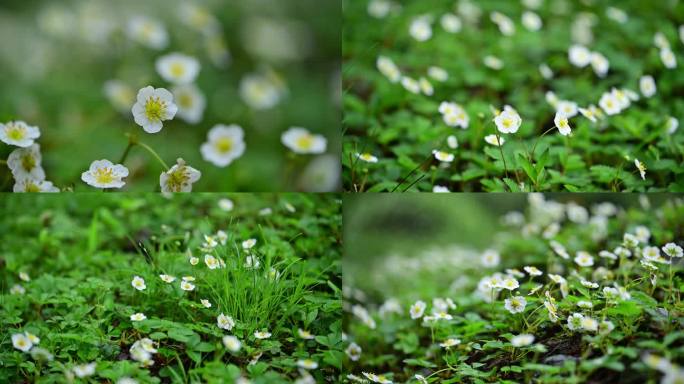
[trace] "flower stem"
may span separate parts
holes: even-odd
[[[155,157],[158,162],[163,166],[166,171],[170,170],[169,169],[168,165],[164,162],[162,158],[158,155],[156,151],[148,145],[142,142],[137,142],[137,144],[146,150]]]
[[[530,156],[530,161],[533,161],[533,159],[535,155],[535,150],[538,143],[541,138],[551,131],[557,128],[555,126],[550,128],[544,132],[538,137],[533,146]]]
[[[506,178],[508,178],[509,177],[506,163],[502,148],[501,141],[499,134],[498,133],[496,134],[498,146],[501,154],[503,163],[504,165]]]

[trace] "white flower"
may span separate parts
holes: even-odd
[[[253,248],[256,244],[257,240],[253,238],[245,240],[241,243],[243,249],[247,250]]]
[[[646,171],[647,169],[645,165],[637,159],[635,159],[634,163],[639,172],[642,179],[645,180]]]
[[[43,348],[37,347],[35,347],[30,350],[31,357],[35,360],[42,361],[49,361],[47,362],[53,361],[54,357],[49,351]]]
[[[412,78],[407,76],[402,76],[401,81],[401,85],[408,91],[414,94],[419,94],[421,90],[419,82]]]
[[[613,323],[612,322],[607,320],[603,320],[598,326],[598,331],[599,333],[604,335],[608,334],[615,328]]]
[[[424,301],[418,300],[411,306],[409,311],[411,319],[417,319],[422,317],[426,308],[426,304]]]
[[[609,115],[613,115],[618,114],[621,110],[620,105],[614,95],[608,92],[604,92],[599,101],[599,105],[604,112]]]
[[[217,318],[217,323],[218,327],[229,331],[235,326],[235,323],[232,317],[224,315],[222,312]]]
[[[454,346],[459,345],[461,342],[461,340],[453,338],[450,338],[444,341],[445,342],[440,343],[440,346],[447,349]]]
[[[577,302],[577,306],[581,308],[591,308],[593,307],[593,303],[589,301],[581,300]]]
[[[596,332],[598,329],[598,322],[593,318],[586,316],[580,320],[581,327],[585,330],[588,331]]]
[[[122,377],[116,381],[116,384],[138,384],[138,381],[132,378],[126,377]]]
[[[28,352],[33,346],[33,344],[29,338],[26,334],[13,334],[11,338],[14,348],[15,348],[22,351],[23,352]]]
[[[159,278],[162,279],[163,282],[170,284],[177,280],[176,279],[176,278],[170,275],[159,275]]]
[[[103,89],[106,97],[119,112],[124,113],[128,113],[130,106],[134,103],[136,95],[134,89],[127,84],[119,80],[109,80],[104,83]]]
[[[209,10],[202,6],[188,2],[182,2],[178,10],[178,16],[182,23],[198,31],[210,36],[215,34],[220,33],[220,24],[216,18]]]
[[[663,246],[662,249],[665,254],[671,257],[677,257],[679,258],[684,257],[684,251],[682,247],[674,243],[670,242]]]
[[[542,26],[542,21],[540,17],[536,13],[529,11],[525,11],[522,15],[522,23],[528,30],[533,31],[538,31]]]
[[[676,68],[677,64],[676,62],[676,58],[672,51],[668,48],[664,49],[660,49],[660,57],[662,61],[666,68],[671,69]]]
[[[189,263],[194,266],[198,264],[199,262],[199,258],[192,256],[191,258],[190,256]]]
[[[498,130],[503,133],[513,133],[517,132],[520,126],[522,121],[520,115],[513,108],[506,106],[503,111],[494,118],[494,121],[496,125]]]
[[[454,127],[458,126],[464,129],[468,128],[469,122],[469,117],[466,111],[458,104],[444,101],[439,105],[439,111],[443,116],[444,123],[450,126]]]
[[[358,361],[361,356],[362,350],[356,343],[352,342],[345,350],[345,352],[349,358],[353,361]]]
[[[649,75],[645,75],[640,78],[639,83],[640,90],[644,97],[652,97],[656,92],[656,85],[655,81],[653,77]]]
[[[554,123],[558,129],[560,134],[564,136],[568,136],[571,132],[571,128],[568,122],[568,117],[563,113],[565,112],[557,111],[554,118]]]
[[[578,112],[578,106],[575,102],[567,100],[559,100],[556,104],[555,109],[556,107],[557,113],[559,112],[566,117],[569,118],[576,116]]]
[[[651,232],[650,231],[646,226],[641,225],[636,227],[635,228],[634,230],[636,238],[642,243],[647,243],[649,240],[651,236]]]
[[[138,276],[134,276],[133,281],[132,279],[131,285],[136,289],[140,291],[144,290],[146,289],[146,285],[144,279]]]
[[[54,187],[53,183],[49,181],[36,179],[29,177],[18,177],[13,187],[13,192],[29,192],[33,193],[46,192],[59,192],[60,190],[56,187]]]
[[[446,152],[437,150],[433,150],[433,154],[435,158],[436,159],[442,162],[449,163],[453,161],[454,159],[454,155]]]
[[[488,267],[495,267],[499,265],[500,261],[500,255],[496,250],[488,249],[483,252],[483,253],[480,260],[483,266]]]
[[[136,102],[132,108],[132,112],[135,122],[139,125],[148,133],[158,133],[163,127],[163,121],[169,120],[173,119],[178,109],[174,103],[173,96],[168,90],[161,88],[154,89],[151,85],[140,89],[137,95]]]
[[[31,280],[29,275],[25,272],[20,272],[18,275],[21,280],[27,282],[29,282]]]
[[[245,259],[244,267],[248,269],[254,269],[259,268],[260,264],[260,260],[257,256],[249,255],[248,255]]]
[[[11,152],[7,159],[7,165],[15,179],[21,179],[25,178],[35,180],[45,180],[45,173],[41,166],[42,157],[41,156],[39,144],[35,143],[28,147],[22,148],[18,148]]]
[[[376,61],[376,66],[381,73],[391,81],[389,82],[395,83],[400,81],[402,76],[400,71],[393,61],[388,58],[383,56],[379,56]]]
[[[489,55],[488,55],[483,58],[483,61],[484,65],[491,69],[495,70],[499,70],[503,68],[504,64],[502,60],[497,57]]]
[[[148,318],[146,316],[142,313],[135,313],[130,316],[131,321],[142,321]]]
[[[534,342],[535,338],[533,335],[529,334],[522,334],[514,336],[511,340],[511,344],[515,347],[519,347],[528,346]]]
[[[317,362],[310,359],[301,359],[297,361],[297,366],[300,368],[310,370],[318,368],[318,364]]]
[[[200,301],[201,305],[205,307],[206,308],[211,308],[212,306],[211,302],[209,300],[205,299],[201,299]]]
[[[597,122],[597,115],[598,117],[597,111],[598,111],[595,105],[591,105],[586,108],[586,109],[582,108],[578,108],[578,110],[581,114],[592,122],[595,123]]]
[[[588,267],[594,265],[593,257],[587,252],[583,251],[580,251],[576,253],[576,257],[574,259],[575,263],[576,263],[580,266],[584,267]]]
[[[232,211],[233,207],[234,209],[234,204],[232,200],[225,198],[223,198],[218,201],[218,205],[220,209],[227,212]]]
[[[496,23],[501,33],[505,36],[510,36],[514,34],[515,30],[515,26],[512,20],[507,16],[499,12],[495,11],[490,13],[490,18],[492,22]]]
[[[438,185],[434,185],[436,186],[433,186],[433,190],[431,190],[435,193],[449,193],[450,191],[448,188],[448,187]]]
[[[103,189],[108,188],[122,188],[126,183],[121,179],[128,176],[129,172],[127,168],[119,163],[115,165],[109,160],[104,159],[94,161],[90,164],[89,170],[82,173],[81,179],[88,184],[94,187]]]
[[[590,64],[591,60],[591,53],[586,47],[579,45],[572,45],[569,49],[568,54],[569,60],[572,65],[579,67],[584,67]]]
[[[539,276],[543,274],[544,273],[537,268],[533,266],[525,266],[523,269],[531,276]]]
[[[128,21],[128,36],[133,40],[150,48],[160,50],[165,48],[168,44],[168,34],[162,23],[142,16],[135,16]]]
[[[498,146],[503,145],[505,141],[503,137],[497,137],[497,135],[493,134],[484,137],[485,142],[492,145]]]
[[[597,76],[604,78],[607,73],[609,69],[609,62],[605,56],[600,53],[596,52],[591,52],[591,64],[593,69]]]
[[[278,75],[271,70],[265,70],[265,73],[253,73],[245,75],[240,82],[240,95],[242,100],[250,107],[257,110],[263,110],[272,108],[279,104],[285,95],[287,91],[286,85]]]
[[[177,164],[172,167],[167,171],[161,173],[160,180],[161,192],[165,193],[174,192],[192,192],[192,184],[198,181],[201,176],[201,172],[191,167],[186,165],[185,161],[181,158],[177,158]]]
[[[258,339],[266,339],[271,337],[273,335],[267,331],[257,331],[254,333],[254,337]]]
[[[243,129],[237,125],[227,125],[217,124],[208,133],[208,141],[202,144],[200,149],[203,159],[219,167],[226,167],[234,160],[242,156],[245,150],[244,136]]]
[[[83,378],[85,377],[92,376],[95,372],[96,367],[96,363],[94,362],[92,363],[74,366],[73,371],[75,375],[79,378]]]
[[[434,89],[432,85],[426,78],[422,77],[420,77],[418,81],[419,86],[423,94],[427,95],[428,96],[432,96],[434,92]]]
[[[459,17],[452,13],[445,13],[440,19],[440,24],[444,30],[450,33],[456,33],[460,31],[462,27],[462,23]]]
[[[193,84],[186,85],[180,85],[171,89],[173,96],[178,108],[177,113],[178,117],[191,124],[196,124],[201,121],[203,116],[206,105],[206,99],[205,97],[197,86]]]
[[[653,246],[643,247],[642,254],[643,258],[650,261],[657,261],[661,258],[660,249],[657,247]]]
[[[551,69],[547,64],[543,63],[539,65],[539,71],[543,78],[547,80],[552,79],[554,75],[552,70]]]
[[[195,289],[195,285],[190,282],[190,281],[183,279],[185,280],[181,281],[180,288],[185,291],[191,291]]]
[[[509,277],[501,281],[500,288],[507,289],[510,291],[512,291],[518,288],[519,287],[519,283],[515,278]]]
[[[458,141],[456,137],[457,136],[449,135],[447,138],[447,144],[449,148],[454,149],[458,148]]]
[[[568,327],[570,330],[574,330],[581,329],[582,327],[582,321],[584,317],[582,314],[578,313],[571,314],[573,315],[568,316],[567,323]]]
[[[392,3],[387,0],[372,0],[368,3],[367,10],[368,14],[376,18],[380,19],[386,17],[392,9]]]
[[[428,71],[427,70],[428,76],[437,81],[443,82],[447,80],[449,76],[448,77],[448,72],[444,69],[440,67],[433,66],[429,66]]]
[[[193,83],[200,71],[200,66],[199,62],[196,58],[179,53],[171,53],[160,57],[156,60],[155,67],[160,76],[166,81],[178,85],[183,85]]]
[[[213,256],[208,254],[204,256],[204,261],[208,268],[214,270],[212,269],[220,268],[220,264],[218,260]]]
[[[222,338],[222,341],[225,347],[230,351],[234,353],[239,351],[241,348],[241,343],[237,337],[231,335],[227,335]]]
[[[15,295],[21,295],[26,293],[25,288],[18,284],[17,284],[13,286],[12,287],[10,290],[10,294]]]
[[[667,120],[666,125],[667,133],[670,135],[674,134],[677,130],[679,125],[679,121],[674,117],[669,117]]]
[[[281,135],[281,141],[283,144],[294,152],[300,154],[317,154],[324,153],[328,142],[324,136],[316,134],[311,134],[307,129],[299,127],[291,127]]]
[[[365,162],[372,163],[376,163],[378,162],[378,158],[369,153],[357,153],[356,155],[358,159],[359,159]]]
[[[603,290],[604,298],[608,301],[615,301],[620,296],[619,292],[616,288],[610,287],[604,287]]]
[[[298,336],[303,339],[308,340],[313,340],[315,337],[311,332],[298,328]]]
[[[28,125],[22,121],[12,121],[5,124],[0,123],[0,140],[7,144],[24,148],[29,147],[34,144],[34,140],[40,137],[40,131],[38,127]]]
[[[409,30],[410,35],[416,40],[422,42],[428,40],[432,35],[432,29],[429,22],[427,18],[423,17],[418,17],[413,20],[410,25]]]
[[[512,314],[524,312],[525,307],[527,303],[524,297],[520,296],[514,296],[509,299],[505,299],[505,309],[512,313]]]

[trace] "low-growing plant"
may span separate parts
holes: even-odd
[[[531,193],[527,210],[507,213],[501,220],[508,228],[490,235],[490,249],[477,251],[466,244],[438,247],[410,255],[389,257],[363,272],[345,276],[345,327],[348,337],[345,379],[349,382],[404,383],[516,383],[577,383],[680,382],[684,377],[684,305],[681,300],[684,284],[683,271],[684,203],[679,196],[672,196],[658,207],[650,206],[648,198],[630,209],[603,202],[590,207],[571,201],[565,204]],[[453,196],[456,205],[462,196]]]
[[[77,379],[87,382],[146,383],[170,382],[305,383],[328,381],[339,374],[344,354],[342,350],[340,290],[340,206],[333,196],[275,195],[238,195],[221,198],[200,194],[167,198],[156,195],[130,196],[102,194],[54,198],[9,197],[2,200],[4,216],[0,221],[7,241],[3,242],[0,272],[2,276],[0,320],[4,332],[0,342],[0,382],[65,382]]]
[[[678,95],[684,82],[680,67],[684,29],[681,4],[665,1],[652,4],[635,1],[582,2],[522,1],[413,1],[372,0],[351,2],[344,9],[343,59],[344,119],[343,173],[345,190],[356,192],[403,191],[523,191],[684,191],[684,138],[678,126],[684,107]]]

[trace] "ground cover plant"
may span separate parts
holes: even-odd
[[[34,382],[41,383],[88,382],[130,383],[191,382],[224,383],[310,383],[331,381],[339,375],[343,358],[341,326],[340,205],[335,196],[277,195],[233,195],[223,196],[196,194],[165,198],[158,195],[70,194],[60,197],[15,195],[2,198],[3,217],[0,222],[3,234],[0,256],[0,381],[6,383]]]
[[[338,1],[292,0],[226,1],[138,1],[70,0],[61,2],[9,0],[0,5],[1,33],[7,37],[0,53],[0,190],[19,192],[104,189],[171,192],[194,191],[333,191],[339,189],[340,119],[339,56],[341,12]]]
[[[393,251],[371,262],[369,257],[353,262],[345,257],[344,305],[347,342],[345,371],[348,382],[403,383],[531,383],[675,383],[684,380],[684,306],[680,298],[684,289],[682,265],[684,237],[684,201],[677,195],[662,195],[651,199],[631,195],[627,204],[602,201],[606,196],[555,196],[564,202],[538,194],[528,194],[529,203],[502,215],[500,223],[481,230],[482,247],[473,247],[468,234],[460,236],[460,242],[420,243],[410,252]],[[477,200],[486,207],[492,199],[460,195],[443,197],[456,206],[477,205]],[[349,231],[361,239],[369,229],[345,229],[345,240]],[[403,204],[410,207],[414,197],[402,196]]]
[[[684,191],[684,136],[678,125],[684,111],[684,75],[681,70],[684,48],[684,7],[680,1],[632,1],[500,0],[414,1],[372,0],[344,2],[343,59],[343,188],[353,192],[370,191]]]

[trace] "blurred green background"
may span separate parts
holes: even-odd
[[[494,246],[498,235],[505,227],[500,218],[508,212],[515,211],[523,213],[528,206],[528,194],[489,193],[425,194],[368,194],[344,194],[343,229],[344,246],[343,263],[345,284],[359,288],[368,293],[383,296],[389,294],[399,295],[411,287],[413,282],[394,282],[389,270],[383,279],[378,279],[389,257],[410,258],[424,257],[430,249],[448,250],[451,245],[478,253]],[[647,212],[641,205],[643,201],[648,201],[650,207],[656,207],[679,194],[617,194],[595,193],[590,194],[550,193],[543,196],[547,199],[563,203],[574,202],[588,209],[593,205],[607,201],[624,208],[635,207]],[[469,265],[464,265],[463,271],[455,270],[444,271],[440,275],[446,285],[480,262],[478,257]]]
[[[75,186],[75,191],[90,189],[79,178],[95,159],[119,160],[127,144],[126,133],[135,133],[172,165],[179,156],[203,173],[194,191],[334,190],[338,188],[340,142],[339,69],[341,14],[340,0],[212,0],[191,2],[178,0],[58,1],[3,0],[0,6],[0,34],[4,37],[0,54],[0,121],[21,120],[41,128],[40,144],[47,178],[61,188]],[[106,80],[119,79],[137,90],[148,85],[171,88],[155,71],[154,63],[159,56],[176,51],[196,57],[202,65],[196,83],[207,98],[203,121],[196,125],[187,124],[177,117],[156,134],[148,134],[133,122],[131,114],[118,112],[104,95],[103,86]],[[210,128],[219,124],[240,124],[245,131],[246,149],[244,155],[226,168],[219,168],[203,160],[199,150]],[[240,98],[239,87],[242,76],[270,67],[286,82],[287,94],[275,108],[254,111]],[[216,36],[225,40],[231,59],[224,67],[215,65],[208,49],[209,37],[180,22],[181,3],[202,6],[220,22],[223,30]],[[158,191],[161,166],[147,153],[137,146],[124,164],[131,170],[125,189],[132,191]],[[301,126],[328,138],[327,156],[294,156],[280,143],[280,134],[291,126]],[[163,50],[153,50],[132,41],[126,35],[127,22],[134,16],[147,16],[162,22],[169,34],[169,45]],[[13,182],[9,171],[3,167],[0,171],[1,190],[11,190]],[[6,158],[14,148],[3,143],[0,147],[0,157]],[[269,28],[279,31],[271,40],[263,38]],[[279,56],[274,48],[285,53]]]

